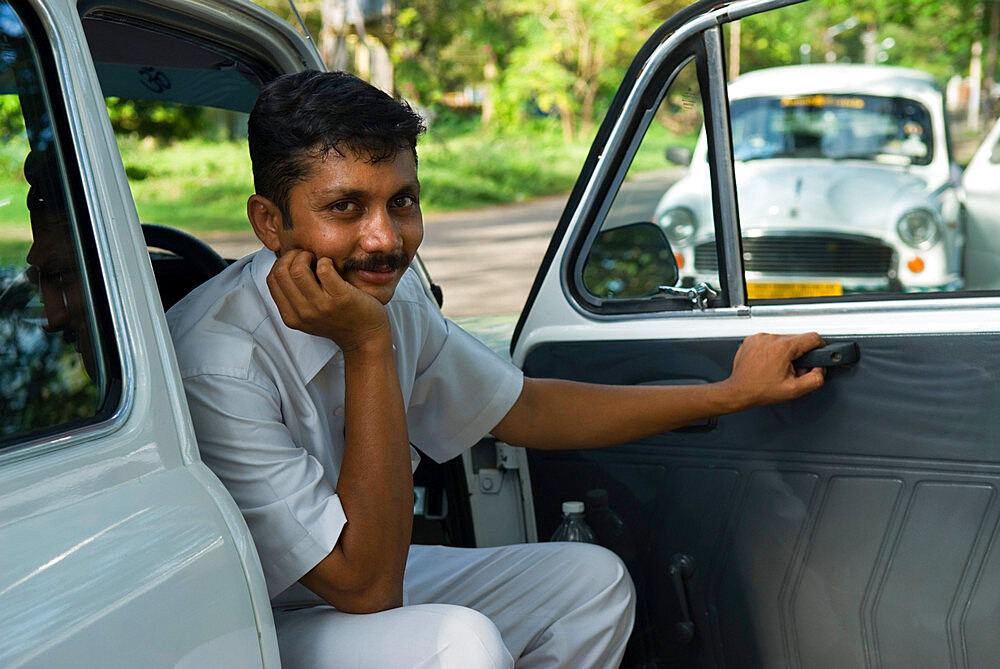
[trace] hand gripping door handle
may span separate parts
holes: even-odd
[[[844,342],[831,344],[812,350],[792,362],[794,367],[807,369],[818,367],[843,367],[851,365],[858,361],[860,356],[859,348],[855,342]]]

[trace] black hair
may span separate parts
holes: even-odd
[[[248,125],[249,148],[256,192],[272,201],[282,214],[284,227],[290,228],[292,223],[289,213],[289,195],[292,188],[310,174],[310,161],[322,158],[332,150],[343,156],[346,150],[373,163],[392,159],[402,150],[410,149],[416,159],[416,139],[425,129],[422,119],[405,101],[395,99],[367,82],[347,73],[308,70],[275,78],[263,87],[250,115]]]

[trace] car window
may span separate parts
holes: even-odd
[[[30,27],[30,20],[10,4],[0,3],[0,167],[3,173],[0,200],[0,388],[0,445],[7,445],[100,419],[116,407],[118,370],[114,340],[108,323],[105,293],[96,273],[84,259],[94,257],[94,242],[84,208],[70,194],[78,189],[69,152],[57,86],[49,85],[54,70],[42,59],[46,45],[40,31]]]
[[[138,5],[118,2],[119,6],[104,5],[83,15],[82,20],[140,221],[179,229],[202,240],[225,258],[237,258],[256,248],[245,214],[246,199],[253,190],[246,138],[246,117],[255,100],[261,83],[276,74],[275,66],[240,48],[238,39],[231,36],[200,35],[172,30],[166,21],[153,25],[144,20]]]
[[[871,161],[899,165],[927,165],[933,156],[933,137],[930,113],[921,102],[901,97],[895,97],[842,93],[804,95],[764,96],[733,100],[730,107],[734,158],[740,162],[785,158]]]
[[[603,300],[626,300],[656,295],[662,285],[690,288],[703,281],[718,289],[719,283],[714,238],[711,181],[706,163],[688,165],[703,121],[702,98],[694,60],[679,71],[665,92],[643,136],[622,183],[601,223],[600,233],[582,270],[582,285],[591,296]],[[677,265],[673,273],[668,266],[671,262]]]
[[[984,115],[975,126],[961,63],[933,57],[920,45],[939,41],[931,21],[914,21],[873,8],[854,18],[850,9],[822,12],[798,4],[742,18],[739,30],[730,25],[712,53],[728,66],[725,101],[713,88],[711,108],[728,102],[735,196],[724,183],[712,188],[712,169],[728,175],[728,164],[708,151],[721,132],[708,137],[704,127],[687,131],[687,146],[694,149],[684,168],[663,180],[650,217],[665,232],[678,265],[675,287],[710,285],[728,294],[730,304],[762,304],[973,295],[1000,289],[1000,235],[996,234],[996,192],[986,159],[962,176],[960,165],[967,163],[994,119]],[[695,68],[690,63],[668,90],[609,212],[600,218],[603,231],[635,220],[633,190],[650,168],[641,158],[666,123],[677,123],[684,117],[676,102]],[[582,300],[633,299],[637,291],[614,294],[607,286],[626,286],[625,278],[602,274],[586,279],[582,262],[577,263]],[[732,204],[739,224],[739,239],[717,240],[713,216],[728,230]],[[610,308],[616,311],[671,309],[664,301],[657,305],[622,304]],[[604,247],[588,267],[612,266]],[[625,262],[617,269],[626,274],[633,271]],[[720,275],[721,259],[725,258],[729,269]],[[973,182],[982,192],[970,193]],[[728,303],[718,298],[711,307]],[[957,145],[950,135],[955,125]]]
[[[944,86],[952,74],[913,46],[919,39],[914,26],[899,25],[890,15],[834,21],[822,33],[814,28],[816,16],[797,6],[749,17],[742,22],[743,34],[751,36],[780,21],[787,33],[799,25],[801,38],[798,52],[770,60],[753,53],[728,86],[745,283],[749,302],[780,301],[854,300],[891,295],[895,297],[962,291],[968,287],[964,263],[967,235],[963,193],[956,177],[956,157],[949,136]]]

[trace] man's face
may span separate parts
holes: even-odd
[[[371,164],[364,155],[359,157],[347,150],[343,156],[335,151],[313,161],[309,176],[290,190],[289,211],[293,225],[292,229],[280,229],[277,234],[278,253],[295,248],[305,249],[319,257],[330,257],[341,278],[385,304],[390,300],[403,273],[415,254],[423,236],[422,216],[419,205],[419,187],[415,158],[409,150],[400,150],[394,158]]]

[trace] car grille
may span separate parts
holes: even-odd
[[[870,276],[886,276],[890,269],[893,257],[893,249],[877,240],[860,237],[821,235],[772,235],[774,236],[747,237],[742,240],[745,270],[773,274],[865,277]],[[715,243],[711,241],[698,245],[695,249],[695,269],[700,272],[718,272],[718,264]]]

